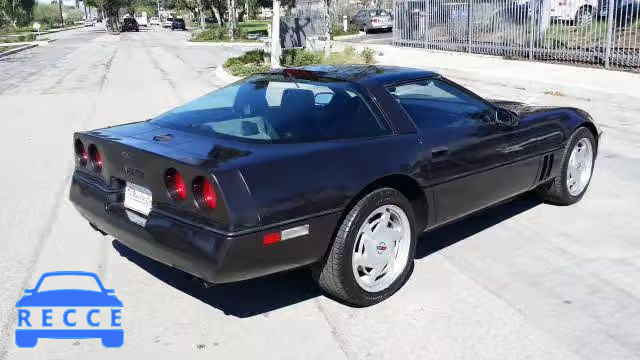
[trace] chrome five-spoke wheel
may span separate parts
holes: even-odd
[[[588,184],[592,174],[593,156],[594,154],[591,142],[585,138],[581,138],[575,145],[572,151],[568,162],[566,179],[568,192],[573,196],[577,196],[582,193]]]
[[[404,211],[399,207],[394,205],[385,205],[374,210],[365,220],[358,231],[352,254],[352,270],[357,283],[364,290],[370,292],[378,292],[389,287],[405,269],[410,248],[411,230],[408,218]]]
[[[404,194],[393,188],[383,187],[371,191],[351,207],[339,224],[331,247],[325,258],[314,269],[313,273],[320,286],[328,293],[351,304],[366,306],[381,302],[400,289],[411,273],[416,245],[417,224],[413,206]]]

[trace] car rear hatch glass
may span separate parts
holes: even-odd
[[[323,79],[311,72],[309,78],[294,78],[278,74],[257,75],[213,92],[168,112],[152,120],[152,124],[202,135],[253,143],[296,143],[379,136],[389,133],[388,127],[372,105],[368,97],[364,96],[357,85],[349,82],[333,79]]]

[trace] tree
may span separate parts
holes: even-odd
[[[63,0],[58,0],[59,10],[60,14],[60,18],[62,27],[64,27],[64,19],[62,9],[62,4]]]

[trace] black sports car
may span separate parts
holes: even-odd
[[[236,281],[308,265],[323,290],[356,305],[372,305],[390,296],[401,286],[411,270],[418,234],[533,189],[546,201],[566,205],[580,201],[589,184],[601,134],[587,112],[573,108],[532,107],[516,102],[489,101],[431,71],[381,66],[343,66],[287,69],[251,76],[149,120],[74,134],[76,164],[69,199],[96,230],[111,235],[138,252],[204,279],[206,284]]]

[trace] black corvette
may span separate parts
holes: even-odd
[[[532,189],[548,202],[566,205],[579,201],[589,185],[601,134],[589,115],[580,109],[531,107],[520,103],[486,100],[435,73],[413,69],[376,66],[340,66],[276,70],[268,74],[255,75],[204,96],[150,120],[74,134],[76,164],[69,199],[93,227],[145,255],[199,277],[209,284],[236,281],[308,265],[323,290],[356,305],[372,305],[392,295],[410,275],[417,235]]]

